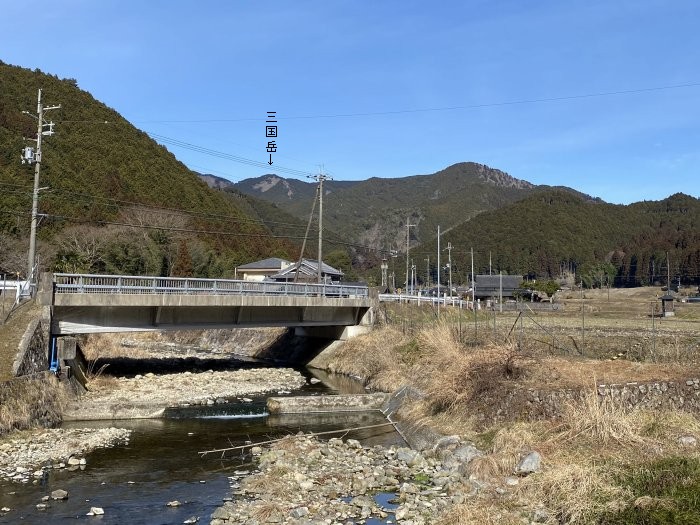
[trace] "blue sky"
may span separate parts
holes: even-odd
[[[237,180],[275,171],[278,166],[316,173],[321,165],[338,180],[430,174],[458,161],[477,161],[537,184],[566,185],[615,203],[660,199],[678,191],[698,196],[700,149],[700,3],[695,0],[524,0],[406,1],[287,1],[75,0],[23,2],[0,0],[0,60],[77,80],[78,84],[143,130],[210,149],[263,162],[267,160],[264,120],[269,109],[279,116],[278,148],[272,169],[259,168],[169,145],[170,151],[191,168]],[[509,103],[624,91],[641,92],[517,104]],[[647,92],[642,89],[697,84]]]

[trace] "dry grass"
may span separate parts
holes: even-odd
[[[255,519],[260,523],[277,523],[282,521],[281,519],[287,509],[278,503],[270,501],[265,502],[260,502],[254,506],[251,513],[251,517]]]
[[[510,512],[494,502],[482,499],[478,499],[465,504],[455,505],[449,512],[439,518],[434,525],[512,525],[521,524],[522,522],[517,513]]]
[[[30,301],[19,307],[12,315],[6,324],[0,324],[0,362],[3,364],[0,367],[0,381],[6,381],[12,379],[12,365],[16,357],[21,339],[32,320],[39,316],[41,312],[41,307],[34,301]]]
[[[331,371],[363,378],[371,388],[392,392],[406,382],[408,369],[403,350],[410,346],[411,338],[392,327],[387,327],[380,330],[375,330],[363,336],[347,341],[333,361]]]
[[[416,381],[428,393],[428,397],[402,408],[400,416],[428,425],[450,434],[459,434],[475,441],[487,454],[471,461],[468,473],[498,486],[505,476],[512,475],[519,460],[529,451],[538,450],[543,456],[542,472],[521,479],[516,494],[523,513],[537,504],[544,505],[553,523],[583,524],[592,522],[606,513],[634,504],[629,491],[618,485],[620,471],[644,458],[652,458],[664,453],[688,454],[676,441],[679,436],[691,434],[700,437],[700,420],[690,413],[671,410],[627,410],[608,397],[600,399],[595,388],[591,388],[579,399],[567,403],[557,421],[515,422],[485,429],[477,425],[470,414],[479,408],[479,397],[473,397],[479,381],[470,380],[471,373],[482,370],[483,362],[500,373],[500,378],[490,374],[489,381],[505,381],[504,358],[511,350],[506,347],[490,347],[477,350],[459,347],[444,327],[437,325],[416,337],[422,355],[410,372]],[[456,507],[438,523],[508,523],[516,518],[508,501],[492,499]],[[570,368],[566,371],[570,379],[577,373],[580,381],[591,382],[588,367],[576,372],[577,360],[567,363],[563,359],[553,364],[537,362],[534,368],[542,368],[544,372],[532,371],[530,366],[523,370],[518,381],[522,384],[544,384],[552,369]],[[640,500],[638,504],[664,508],[669,502]]]
[[[104,334],[91,334],[83,337],[80,343],[80,347],[87,362],[94,362],[101,358],[106,359],[123,357],[127,357],[135,359],[147,359],[153,357],[154,352],[146,348],[137,346],[133,347],[127,347],[123,346],[124,334],[118,333],[108,333]],[[130,334],[129,338],[144,342],[155,340],[156,336],[154,333],[146,332],[147,333]]]
[[[37,378],[24,378],[2,383],[0,397],[0,436],[11,431],[55,424],[61,420],[61,415],[67,396],[63,388],[54,377],[46,375]]]
[[[543,503],[557,523],[572,524],[594,523],[597,517],[605,512],[624,505],[629,495],[626,491],[615,484],[610,468],[597,465],[582,457],[576,458],[569,457],[570,462],[556,462],[539,474],[525,478],[517,490],[524,501],[537,501]]]
[[[393,390],[406,381],[426,394],[425,398],[402,407],[399,417],[431,426],[447,434],[458,434],[475,442],[486,454],[471,461],[468,473],[497,487],[503,483],[504,476],[512,475],[518,462],[527,453],[535,449],[543,455],[542,471],[521,479],[515,495],[517,502],[501,497],[478,499],[456,507],[441,519],[440,524],[516,522],[538,505],[545,505],[552,523],[584,524],[592,522],[609,512],[635,504],[630,491],[621,486],[620,475],[628,466],[670,454],[693,454],[676,443],[681,435],[700,435],[700,420],[689,413],[670,410],[626,409],[610,397],[600,398],[591,378],[605,384],[635,381],[684,380],[700,374],[700,369],[676,364],[641,363],[622,360],[608,361],[534,353],[536,346],[523,345],[532,353],[520,351],[513,345],[484,342],[479,347],[462,344],[455,323],[444,318],[427,322],[410,336],[396,327],[387,327],[347,343],[338,371],[368,377],[372,386]],[[522,391],[530,388],[541,391],[561,389],[586,390],[579,399],[562,404],[556,420],[506,423],[484,427],[479,415],[496,406],[509,391]],[[637,336],[636,327],[650,322],[644,316],[649,291],[621,291],[616,303],[608,308],[621,316],[606,318],[603,309],[592,309],[585,322],[609,327],[598,333],[597,343],[616,338],[615,343]],[[570,304],[572,311],[546,319],[576,329],[576,304]],[[641,499],[637,504],[665,508],[667,501]],[[632,307],[629,320],[622,320],[628,299],[644,302]],[[508,331],[516,318],[498,320]],[[603,300],[602,294],[597,293],[586,301]],[[667,330],[672,330],[670,323],[663,323]]]
[[[612,441],[620,445],[643,444],[646,440],[640,433],[639,416],[640,410],[627,411],[610,397],[606,396],[600,399],[596,391],[592,389],[585,393],[579,401],[565,403],[563,411],[563,421],[567,429],[560,435],[560,439],[573,439],[581,436],[605,447]]]
[[[275,466],[264,475],[257,475],[245,478],[241,483],[241,487],[246,490],[253,493],[265,493],[275,498],[282,499],[286,501],[289,497],[290,485],[287,478],[291,475],[289,470],[278,466]]]

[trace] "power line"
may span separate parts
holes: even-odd
[[[204,154],[264,169],[268,171],[272,168],[267,163],[234,155],[189,143],[181,140],[163,136],[152,132],[145,131],[151,138],[162,143],[171,145]],[[291,168],[275,165],[274,171],[299,176],[312,176],[313,174],[307,171],[299,170]]]
[[[147,204],[134,201],[129,201],[79,193],[70,190],[52,189],[45,194],[49,197],[55,194],[70,195],[71,197],[91,202],[96,201],[103,201],[107,206],[116,207],[120,205],[126,205],[155,210],[173,214],[186,214],[196,217],[209,218],[221,220],[229,220],[244,223],[255,223],[263,225],[273,225],[288,226],[298,228],[304,227],[301,223],[292,223],[277,221],[268,221],[261,219],[254,219],[247,217],[238,217],[230,215],[198,212],[183,209]],[[26,195],[27,193],[20,191],[6,190],[6,193],[13,193]],[[31,192],[31,188],[26,188],[27,192]],[[0,186],[5,184],[0,182]]]
[[[90,219],[53,214],[41,214],[42,217],[66,221],[81,224],[110,225],[174,232],[213,235],[219,235],[233,237],[265,237],[279,239],[298,240],[302,240],[304,236],[287,235],[275,234],[263,231],[259,233],[239,233],[227,231],[213,230],[203,230],[188,228],[182,228],[167,226],[159,226],[144,224],[137,224],[126,222],[96,219]],[[325,240],[332,244],[353,247],[381,253],[383,250],[370,246],[338,240],[331,238]],[[0,210],[0,214],[27,217],[28,212],[13,210]]]
[[[417,113],[451,111],[506,106],[554,102],[636,94],[694,87],[700,86],[700,82],[688,82],[690,83],[675,84],[623,90],[607,91],[551,97],[471,104],[430,108],[417,108],[370,112],[327,114],[280,117],[281,120],[324,119],[393,115]],[[240,118],[236,119],[203,119],[181,120],[162,120],[134,121],[142,123],[204,123],[253,121],[260,120],[259,118]]]
[[[293,239],[301,239],[302,237],[272,234],[265,231],[258,233],[244,233],[225,231],[205,230],[167,226],[160,226],[144,224],[137,224],[126,222],[96,219],[89,219],[53,214],[41,214],[42,217],[83,224],[110,225],[147,229],[185,233],[231,236],[232,237],[263,237]],[[22,212],[15,210],[0,210],[0,213],[11,215],[26,216],[28,212]]]

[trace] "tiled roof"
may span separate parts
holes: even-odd
[[[280,258],[268,258],[266,259],[241,265],[236,268],[239,270],[263,270],[274,269],[279,270],[288,265],[291,264],[290,262]]]

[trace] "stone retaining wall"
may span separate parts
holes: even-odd
[[[28,326],[21,340],[15,360],[12,369],[13,376],[21,376],[40,373],[49,369],[48,357],[49,335],[49,320],[42,317],[36,317]]]
[[[518,419],[523,420],[555,419],[560,416],[566,403],[583,398],[591,392],[588,388],[554,390],[550,389],[518,388],[511,388],[504,394],[494,395],[489,391],[480,396],[479,405],[487,408],[475,416],[485,423],[509,421]],[[599,400],[609,397],[617,404],[627,409],[640,408],[663,409],[679,409],[700,415],[700,379],[692,378],[684,381],[633,382],[621,384],[601,384],[596,387]]]

